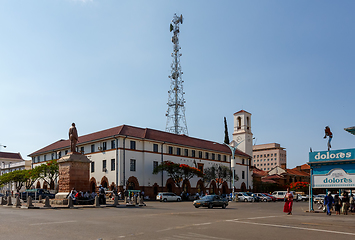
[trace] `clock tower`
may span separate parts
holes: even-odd
[[[252,147],[253,143],[253,135],[251,131],[251,114],[245,110],[241,110],[233,114],[234,116],[234,125],[233,140],[240,144],[238,147],[238,149],[251,156],[253,151]]]

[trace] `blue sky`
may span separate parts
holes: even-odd
[[[23,157],[55,141],[66,138],[71,123],[75,122],[81,135],[125,124],[161,130],[165,130],[168,93],[172,46],[169,25],[175,13],[184,15],[184,22],[180,29],[181,58],[186,104],[186,118],[190,136],[220,142],[224,140],[223,116],[227,117],[230,139],[233,129],[233,113],[243,109],[252,113],[252,130],[257,144],[276,142],[287,149],[288,168],[307,162],[309,149],[326,150],[326,142],[323,138],[325,125],[329,125],[334,135],[332,149],[354,148],[355,137],[342,129],[355,125],[354,118],[355,60],[354,1],[181,1],[54,0],[20,1],[3,0],[0,4],[0,85],[1,92],[0,143],[8,147],[1,151],[20,152]]]

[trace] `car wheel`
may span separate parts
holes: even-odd
[[[248,201],[245,197],[244,202],[248,202]]]
[[[226,204],[224,203],[222,206],[223,210],[224,209],[226,208]]]
[[[195,208],[199,208],[199,206],[195,206]]]
[[[213,208],[213,204],[211,202],[208,206],[208,208],[212,209]]]
[[[267,202],[267,199],[262,200],[265,202]]]
[[[162,200],[165,202],[167,202],[167,199],[165,198]]]
[[[180,202],[181,200],[181,198],[179,198],[178,197],[177,202]]]

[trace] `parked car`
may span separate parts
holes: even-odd
[[[265,202],[269,202],[272,201],[272,198],[262,193],[255,193],[255,195],[259,197],[261,200],[261,201]]]
[[[246,194],[247,194],[252,197],[253,197],[255,202],[260,202],[261,201],[260,197],[259,197],[255,194],[250,192],[246,192]]]
[[[180,202],[181,201],[181,197],[175,194],[176,193],[168,192],[159,192],[157,196],[156,195],[156,200],[158,200],[162,202],[163,200],[163,202],[172,201],[176,201]]]
[[[313,197],[313,201],[316,202],[322,201],[323,202],[326,195],[324,194],[317,194],[319,195],[314,195]]]
[[[268,193],[262,193],[270,197],[272,200],[273,201],[275,202],[277,199],[272,195]]]
[[[303,194],[301,195],[300,193],[298,196],[298,201],[308,201],[309,199],[309,195]]]
[[[241,192],[237,193],[238,202],[239,201],[250,202],[254,202],[255,200],[253,197],[248,195],[248,194],[244,192]]]
[[[27,189],[26,191],[22,192],[19,193],[20,198],[23,200],[27,200],[27,197],[31,196],[33,200],[38,200],[40,195],[42,198],[43,199],[47,197],[47,195],[50,199],[54,199],[55,198],[55,194],[49,192],[48,190],[44,189]]]
[[[284,200],[285,196],[287,192],[288,191],[276,191],[271,194],[275,197],[276,197],[277,200]],[[298,201],[297,195],[294,191],[290,191],[291,194],[292,192],[295,201]]]
[[[216,207],[222,207],[224,210],[228,205],[228,200],[218,195],[207,195],[198,200],[193,201],[193,205],[196,207],[194,208],[205,207],[211,208]]]

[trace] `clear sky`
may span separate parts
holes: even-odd
[[[257,144],[276,142],[287,149],[288,168],[308,162],[309,147],[315,150],[326,150],[324,127],[329,125],[333,133],[333,149],[354,148],[355,137],[342,129],[355,125],[354,91],[355,61],[355,1],[275,1],[216,1],[200,0],[152,1],[84,0],[1,0],[0,7],[0,144],[8,146],[0,151],[19,152],[27,159],[27,155],[60,139],[68,139],[68,130],[72,122],[76,122],[79,136],[124,124],[140,127],[165,130],[168,95],[172,46],[169,25],[175,13],[184,15],[184,22],[180,28],[181,61],[186,103],[186,118],[190,136],[220,142],[224,141],[224,129],[223,116],[227,117],[230,137],[232,139],[234,113],[242,109],[252,113],[252,130]]]

